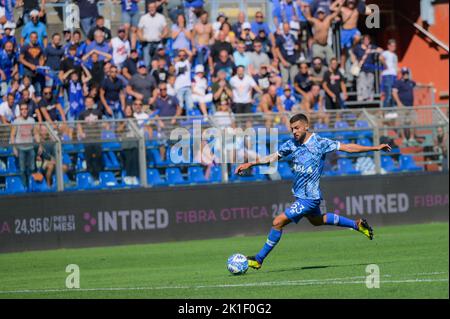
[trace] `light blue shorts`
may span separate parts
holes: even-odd
[[[315,200],[309,199],[303,199],[297,198],[296,202],[291,205],[290,207],[286,209],[285,213],[288,218],[293,222],[297,223],[305,216],[320,216],[322,215],[320,207],[321,201],[320,199]]]

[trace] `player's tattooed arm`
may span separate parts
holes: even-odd
[[[274,153],[264,157],[258,158],[256,161],[242,164],[237,167],[235,171],[235,174],[240,174],[244,171],[254,166],[271,164],[279,160],[279,155],[278,153]]]
[[[349,153],[361,153],[373,151],[381,151],[390,152],[392,149],[390,145],[386,144],[381,144],[377,146],[370,146],[372,147],[367,146],[363,146],[356,144],[340,144],[339,151],[341,151]]]

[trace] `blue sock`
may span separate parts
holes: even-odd
[[[327,213],[326,216],[326,225],[333,225],[342,227],[351,228],[358,231],[358,227],[356,221],[347,218],[342,216],[331,213]]]
[[[281,238],[282,234],[281,230],[272,229],[269,233],[268,238],[266,242],[260,252],[255,257],[258,262],[262,264],[262,263],[267,256],[271,251],[277,244]]]

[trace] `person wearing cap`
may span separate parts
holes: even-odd
[[[312,26],[314,31],[313,34],[312,55],[315,57],[319,57],[329,65],[331,58],[336,57],[332,49],[328,44],[328,37],[331,24],[335,18],[339,15],[341,8],[343,4],[343,0],[338,0],[332,4],[331,8],[332,12],[330,15],[326,16],[326,10],[322,7],[317,8],[317,18],[312,16],[309,6],[306,6],[304,12],[307,20]]]
[[[168,54],[165,46],[161,43],[156,48],[156,50],[153,60],[158,60],[163,59],[166,61],[166,65],[169,66],[173,63],[171,63],[171,58]]]
[[[14,27],[15,29],[15,24],[9,21],[4,24],[4,31],[3,35],[0,36],[0,48],[3,48],[6,42],[11,42],[13,45],[15,49],[17,45],[17,40],[13,33]]]
[[[139,61],[137,64],[137,73],[133,75],[126,88],[126,93],[136,99],[143,100],[144,105],[148,106],[153,104],[154,100],[154,96],[156,85],[156,81],[150,73],[149,75],[146,65],[145,61]]]
[[[121,69],[123,64],[129,55],[131,50],[131,46],[130,42],[127,37],[127,31],[124,25],[118,28],[118,35],[111,40],[112,54],[112,59],[113,63]]]
[[[208,85],[208,81],[205,77],[205,70],[204,66],[199,64],[195,68],[195,75],[192,82],[192,98],[194,103],[198,103],[205,120],[207,119],[208,113],[207,108],[207,104],[212,102],[213,98],[212,92],[210,93],[211,89]]]
[[[249,52],[253,51],[253,43],[256,38],[255,34],[251,31],[251,25],[249,22],[245,22],[242,26],[242,31],[240,35],[239,33],[239,40],[243,42],[245,45],[245,51]]]
[[[397,80],[393,86],[392,93],[394,100],[399,107],[410,107],[414,106],[414,89],[416,86],[416,82],[412,80],[410,74],[410,70],[406,67],[401,68],[401,77]]]
[[[293,82],[295,77],[298,72],[297,62],[300,56],[299,47],[296,42],[295,38],[290,32],[290,27],[289,23],[283,23],[283,31],[279,34],[276,35],[276,45],[275,52],[277,57],[280,61],[280,67],[283,80],[284,83]]]
[[[31,21],[26,24],[25,25],[22,30],[20,43],[23,45],[29,42],[31,33],[36,33],[38,38],[37,40],[40,46],[45,47],[47,46],[47,29],[45,24],[39,21],[39,10],[32,10],[30,13],[30,17]]]

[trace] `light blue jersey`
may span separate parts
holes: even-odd
[[[318,136],[317,134],[312,134],[308,140],[303,144],[301,144],[293,138],[284,143],[279,149],[278,154],[281,158],[292,155],[294,176],[295,175],[292,191],[295,197],[299,199],[304,199],[319,200],[323,198],[320,189],[320,180],[324,165],[326,154],[340,149],[340,142]]]

